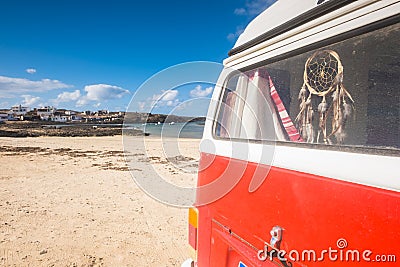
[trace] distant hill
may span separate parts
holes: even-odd
[[[173,122],[177,123],[192,122],[204,122],[206,118],[202,117],[192,117],[180,116],[172,115],[158,114],[146,113],[128,112],[127,114],[126,112],[124,119],[124,123],[158,123],[156,122],[164,123],[168,123]]]

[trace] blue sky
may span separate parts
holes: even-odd
[[[209,61],[221,63],[233,45],[239,34],[249,21],[271,4],[274,0],[170,1],[131,1],[127,0],[99,1],[64,0],[50,1],[41,0],[33,1],[8,0],[1,3],[0,12],[0,108],[8,108],[12,105],[21,104],[36,107],[47,105],[78,110],[95,110],[100,109],[125,110],[136,90],[151,76],[164,69],[177,64],[193,61]],[[160,111],[167,112],[181,103],[195,97],[209,97],[212,91],[207,84],[193,84],[175,88],[158,88],[149,93],[147,99],[152,99],[160,94],[169,95],[162,99],[166,103]]]

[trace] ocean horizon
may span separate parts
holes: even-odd
[[[174,138],[186,138],[201,139],[203,134],[204,126],[195,122],[190,122],[188,123],[148,123],[142,124],[138,123],[128,124],[124,124],[124,128],[130,128],[142,130],[143,132],[148,133],[152,136],[158,136]]]

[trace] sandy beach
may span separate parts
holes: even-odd
[[[177,266],[188,257],[187,236],[187,210],[162,204],[145,194],[135,183],[125,161],[121,136],[110,137],[72,137],[0,138],[0,266]],[[196,175],[186,173],[166,159],[163,152],[160,138],[152,137],[147,139],[148,153],[144,153],[138,146],[137,161],[146,160],[169,179],[178,183],[194,184]],[[178,144],[183,155],[176,155],[175,160],[194,168],[198,155],[199,139],[181,139]],[[142,137],[135,137],[138,143],[143,141]]]

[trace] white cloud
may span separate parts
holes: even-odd
[[[239,15],[245,15],[246,13],[246,9],[244,8],[237,8],[234,10],[234,14]]]
[[[15,78],[3,76],[0,76],[0,97],[8,97],[8,98],[23,94],[25,93],[42,92],[58,89],[70,88],[71,86],[61,82],[57,80],[44,79],[37,81],[33,81],[28,79],[20,78]]]
[[[233,41],[237,38],[235,34],[234,33],[230,33],[227,35],[227,39],[230,41]]]
[[[84,97],[83,97],[77,101],[76,104],[77,107],[81,107],[86,105],[90,102]]]
[[[252,17],[259,15],[259,14],[265,10],[272,4],[277,1],[275,0],[249,0],[245,2],[245,7],[239,8],[234,9],[234,14],[239,15],[246,15]]]
[[[22,103],[22,105],[30,107],[34,107],[41,101],[40,97],[36,97],[31,95],[22,95],[22,96],[24,99]]]
[[[96,85],[91,85],[85,86],[84,90],[87,94],[86,97],[88,100],[99,101],[103,100],[120,98],[124,95],[129,93],[129,91],[117,86],[110,85],[104,84],[94,84]]]
[[[121,98],[125,95],[130,93],[129,91],[120,87],[112,85],[102,84],[95,84],[93,85],[89,85],[85,86],[84,90],[86,93],[86,95],[81,96],[78,100],[76,104],[78,107],[86,105],[91,101],[97,101],[100,106],[99,101],[106,101],[112,99],[116,99]]]
[[[194,89],[190,91],[190,96],[194,98],[197,97],[205,97],[211,94],[213,90],[213,87],[208,87],[203,90],[201,85],[197,85]]]
[[[146,106],[146,102],[142,101],[144,102],[138,102],[139,110],[140,111],[142,112],[145,111]]]
[[[162,89],[161,94],[154,94],[151,98],[147,99],[147,102],[151,104],[149,105],[152,107],[175,106],[179,103],[179,99],[177,99],[179,92],[178,90],[163,90]],[[139,105],[144,107],[148,104],[143,105],[143,103],[139,103]]]
[[[167,107],[173,107],[177,106],[180,102],[181,101],[177,98],[179,94],[179,91],[170,89],[171,90],[161,90],[161,94],[155,94],[151,97],[147,98],[145,101],[141,101],[137,103],[138,105],[139,111],[144,112],[150,112],[148,111],[154,108],[169,106]]]
[[[243,33],[244,29],[244,28],[240,26],[238,27],[237,28],[235,33],[231,33],[227,35],[227,39],[230,41],[234,41]]]
[[[163,102],[167,101],[171,101],[175,100],[179,93],[179,91],[177,90],[163,90],[161,94],[153,95],[152,100],[157,101],[163,101]]]
[[[58,95],[56,99],[53,100],[53,102],[57,104],[65,102],[75,101],[79,99],[81,95],[79,90],[75,90],[74,92],[64,92]]]
[[[27,70],[26,68],[26,72],[30,74],[32,74],[36,73],[36,69],[32,68],[28,68]]]
[[[166,102],[166,105],[170,107],[172,107],[176,106],[180,103],[179,99],[174,99],[176,100],[170,100]]]
[[[243,7],[237,8],[234,10],[234,14],[240,16],[244,16],[248,18],[249,19],[254,17],[258,15],[264,11],[272,4],[276,2],[278,0],[246,0],[245,6]],[[236,41],[238,37],[242,34],[244,30],[244,26],[239,26],[236,28],[236,32],[227,34],[227,39],[232,42]]]

